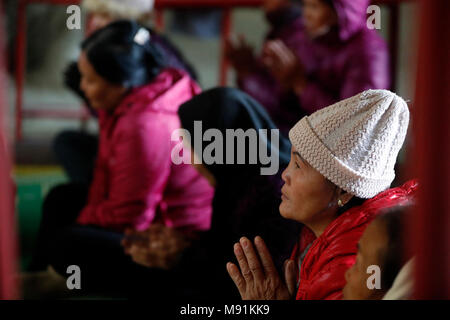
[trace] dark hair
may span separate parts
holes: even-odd
[[[112,83],[121,85],[127,88],[137,87],[150,82],[159,74],[165,63],[162,55],[158,48],[154,46],[150,40],[151,36],[147,29],[132,21],[122,20],[111,23],[103,28],[98,30],[89,37],[83,41],[81,47],[85,52],[89,61],[98,74]]]
[[[404,238],[406,231],[406,224],[412,206],[412,202],[391,208],[379,215],[376,219],[383,223],[385,226],[388,239],[388,247],[380,253],[381,255],[381,261],[383,261],[381,268],[382,272],[381,277],[382,288],[389,289],[392,285],[396,277],[404,265],[409,260],[410,255],[405,244]]]

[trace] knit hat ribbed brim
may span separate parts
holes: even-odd
[[[395,94],[387,90],[369,90],[352,97],[341,101],[301,119],[289,132],[289,137],[293,146],[307,162],[329,180],[344,190],[361,198],[370,198],[389,188],[395,177],[394,167],[396,159],[405,139],[409,121],[409,112],[406,102]]]

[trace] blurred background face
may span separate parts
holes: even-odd
[[[330,27],[337,24],[337,15],[334,9],[328,4],[323,0],[303,0],[303,10],[304,24],[306,29],[308,33],[313,35],[316,34],[326,27]]]
[[[380,300],[382,298],[389,288],[373,289],[372,290],[367,287],[367,279],[371,274],[367,274],[367,268],[372,265],[376,265],[382,268],[383,264],[383,254],[388,246],[388,238],[385,225],[384,223],[376,219],[368,226],[360,240],[358,246],[358,250],[355,264],[347,271],[345,275],[347,283],[343,290],[344,300]]]
[[[78,65],[81,75],[81,80],[80,87],[91,105],[94,109],[101,110],[113,111],[123,98],[126,92],[126,88],[116,84],[112,84],[98,74],[93,67],[86,56],[85,52],[82,52],[79,59]]]
[[[301,222],[307,225],[313,224],[324,218],[321,213],[329,207],[335,197],[336,191],[336,187],[317,171],[301,158],[298,152],[292,146],[291,155],[291,159],[289,164],[282,174],[282,178],[285,183],[282,189],[282,202],[279,207],[281,215],[286,218]]]

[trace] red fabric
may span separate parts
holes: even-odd
[[[421,180],[421,192],[408,239],[412,250],[416,251],[415,278],[415,299],[428,299],[439,300],[450,299],[450,167],[449,163],[450,151],[450,107],[450,62],[449,58],[450,44],[449,40],[443,41],[444,30],[450,30],[450,20],[448,14],[450,10],[450,0],[423,0],[416,3],[420,9],[418,16],[420,23],[418,34],[417,48],[418,54],[414,106],[412,110],[414,140],[409,157],[411,166]]]
[[[180,121],[177,114],[178,107],[199,92],[200,88],[185,74],[175,69],[166,69],[149,84],[133,90],[109,116],[106,112],[99,112],[100,133],[99,152],[87,206],[82,211],[76,222],[83,224],[90,224],[121,232],[127,227],[133,227],[140,230],[146,229],[155,219],[169,226],[183,229],[187,231],[206,230],[210,228],[212,210],[211,205],[214,192],[206,180],[189,164],[174,165],[170,156],[177,142],[171,140],[172,131],[180,128]]]
[[[383,209],[404,203],[416,195],[418,184],[417,180],[411,180],[400,187],[387,190],[368,200],[361,206],[350,209],[332,222],[325,230],[321,236],[314,240],[302,263],[300,273],[300,284],[296,296],[296,300],[336,300],[342,298],[342,290],[346,283],[345,278],[345,273],[355,262],[357,250],[357,244],[365,229],[377,214]],[[311,231],[304,226],[300,239],[300,243],[303,248],[307,245],[305,239],[311,239]],[[296,245],[290,258],[298,262],[299,247]]]

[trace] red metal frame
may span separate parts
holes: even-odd
[[[450,44],[445,35],[445,31],[450,29],[450,21],[447,15],[450,10],[450,2],[446,0],[421,0],[420,5],[420,17],[418,66],[417,75],[415,105],[413,112],[414,121],[415,149],[411,158],[421,183],[420,202],[415,214],[415,224],[412,230],[412,236],[414,246],[417,250],[416,283],[416,299],[450,299],[450,144],[450,64],[448,57],[450,50]]]
[[[27,36],[26,29],[26,10],[27,2],[19,0],[18,6],[17,25],[16,49],[15,56],[16,60],[15,69],[16,93],[16,110],[15,108],[16,115],[15,117],[16,121],[16,139],[19,140],[22,138],[22,130],[23,108],[23,91],[25,74],[26,62],[26,40]]]
[[[23,93],[25,72],[26,58],[25,50],[27,34],[26,33],[26,9],[29,4],[44,4],[62,5],[79,4],[81,0],[19,0],[18,11],[17,39],[16,46],[16,140],[22,140],[22,118],[27,117],[31,118],[38,117],[47,117],[57,114],[64,118],[78,118],[85,120],[88,115],[82,108],[80,111],[73,111],[57,112],[44,109],[36,111],[23,110]],[[229,66],[224,53],[224,47],[225,41],[229,36],[232,27],[231,10],[237,7],[258,7],[262,5],[263,0],[162,0],[156,0],[155,6],[156,10],[156,24],[158,29],[162,30],[164,26],[163,10],[177,8],[221,8],[225,11],[222,22],[221,37],[221,46],[222,50],[220,60],[219,85],[226,85]],[[396,75],[395,68],[397,59],[398,27],[399,12],[398,7],[398,2],[407,2],[415,0],[376,0],[375,3],[387,5],[391,10],[390,21],[389,41],[390,43],[393,88],[395,88]]]
[[[15,220],[13,206],[13,196],[11,172],[11,164],[10,151],[7,132],[5,126],[8,113],[6,93],[6,85],[5,81],[6,75],[5,62],[6,58],[2,55],[6,51],[4,41],[5,38],[3,20],[4,13],[3,2],[0,0],[0,98],[0,229],[0,300],[5,299],[14,299],[18,298],[17,284],[14,278],[17,271],[17,250]]]
[[[22,130],[22,122],[23,118],[37,118],[41,117],[46,118],[70,118],[81,119],[83,123],[89,116],[88,112],[82,108],[76,111],[68,110],[49,110],[44,108],[37,110],[23,110],[23,94],[25,79],[26,57],[27,28],[26,21],[26,10],[28,5],[33,4],[42,4],[65,5],[76,4],[80,2],[79,0],[74,1],[68,0],[19,0],[18,3],[17,28],[16,47],[15,77],[16,85],[16,101],[15,132],[16,140],[21,140],[23,135]]]
[[[397,73],[397,68],[396,68],[398,56],[399,31],[399,26],[400,12],[398,4],[389,3],[391,4],[387,4],[390,12],[390,16],[389,37],[388,41],[389,41],[390,58],[391,82],[391,87],[394,91],[396,87]]]
[[[222,24],[221,27],[221,52],[220,63],[219,78],[219,82],[221,86],[225,86],[227,83],[227,78],[229,66],[229,63],[226,57],[225,53],[226,41],[230,38],[232,19],[231,15],[232,15],[230,7],[223,10]]]

